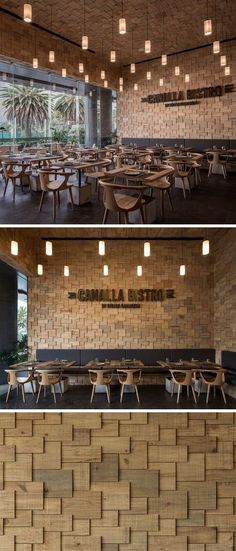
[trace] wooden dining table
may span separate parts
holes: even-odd
[[[3,162],[9,162],[9,164],[16,164],[14,165],[29,163],[29,164],[34,163],[38,163],[39,167],[46,161],[52,161],[50,160],[57,161],[61,158],[61,155],[57,155],[47,154],[48,155],[38,154],[33,155],[35,154],[19,153],[21,154],[7,155],[0,155],[0,161]]]
[[[107,176],[111,175],[114,179],[114,184],[118,177],[126,178],[127,182],[134,180],[141,183],[146,183],[144,184],[151,188],[154,187],[154,182],[159,179],[161,179],[173,173],[174,171],[173,167],[166,165],[157,165],[157,170],[154,171],[142,170],[132,168],[128,165],[124,165],[120,168],[116,169],[107,172]]]
[[[81,189],[82,183],[82,173],[86,171],[88,169],[92,167],[94,168],[101,167],[105,167],[110,165],[111,161],[110,159],[104,159],[98,160],[100,159],[88,161],[86,161],[75,159],[66,159],[68,160],[58,162],[58,167],[60,167],[63,169],[70,169],[77,172],[78,176],[78,185]]]

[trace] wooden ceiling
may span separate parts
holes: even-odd
[[[183,228],[143,227],[135,228],[129,227],[125,228],[99,227],[94,228],[72,227],[51,227],[21,228],[18,231],[24,236],[30,237],[34,239],[38,239],[47,237],[54,238],[77,238],[95,238],[99,239],[104,238],[138,238],[142,239],[147,238],[159,238],[162,237],[169,238],[202,237],[207,237],[216,241],[224,235],[230,229],[220,228]]]
[[[121,16],[121,0],[85,0],[86,14],[86,32],[89,37],[89,47],[101,57],[103,40],[104,57],[108,58],[112,42],[112,13],[114,17],[114,46],[118,54],[118,64],[126,64],[131,62],[131,39],[133,31],[133,58],[135,62],[162,55],[163,51],[171,53],[197,47],[211,42],[217,38],[221,40],[233,37],[235,33],[236,23],[236,8],[235,0],[208,0],[209,8],[208,12],[213,21],[213,36],[205,37],[203,33],[203,22],[207,17],[207,0],[150,0],[124,0],[124,15],[127,21],[127,33],[119,36],[118,29],[118,21]],[[42,0],[31,0],[33,7],[33,22],[51,30],[51,5],[53,17],[52,30],[57,33],[80,44],[83,30],[83,0],[55,0],[48,1]],[[0,0],[0,6],[22,17],[23,0]],[[147,4],[149,16],[149,37],[152,41],[152,52],[148,57],[144,52],[144,46],[147,24],[146,20]],[[164,23],[164,31],[165,41],[163,45],[163,13],[165,14]]]

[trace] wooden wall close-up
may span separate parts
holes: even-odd
[[[211,551],[233,551],[236,526],[235,502],[236,488],[235,453],[235,421],[233,413],[182,413],[178,414],[150,413],[39,413],[0,414],[0,550],[5,551]]]

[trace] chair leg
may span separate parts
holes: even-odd
[[[56,192],[53,192],[53,218],[54,222],[56,218],[56,213],[57,201]]]
[[[39,386],[38,396],[37,394],[36,404],[38,404],[39,399],[42,388],[42,385]]]
[[[173,203],[172,200],[171,193],[169,189],[167,189],[167,195],[170,205],[172,211],[174,211]]]
[[[52,388],[53,395],[55,405],[56,403],[56,395],[55,390],[55,386],[53,383]]]
[[[207,393],[206,402],[208,404],[210,392],[210,385],[208,385]]]
[[[106,391],[108,403],[110,404],[110,397],[108,387],[108,385],[106,385]]]
[[[128,224],[129,224],[128,212],[125,212],[125,223]]]
[[[142,206],[140,208],[141,217],[143,225],[144,223],[145,225],[145,219],[144,210]]]
[[[7,192],[8,182],[9,181],[7,178],[6,181],[3,195],[5,198],[6,190]]]
[[[6,404],[8,402],[10,393],[11,391],[12,385],[9,385],[6,399]]]
[[[108,209],[105,209],[104,217],[103,218],[103,222],[101,223],[106,224],[109,212]]]
[[[123,399],[124,389],[124,385],[122,385],[121,388],[120,399],[120,403],[122,403]]]
[[[74,204],[73,195],[71,187],[69,187],[69,192],[71,201],[72,209],[74,209]]]
[[[13,203],[15,203],[16,188],[16,183],[13,179],[12,181],[13,189]]]
[[[95,390],[95,385],[93,385],[92,390],[90,402],[91,404],[93,401]]]
[[[161,189],[161,216],[163,219],[164,215],[164,193]]]
[[[187,387],[187,396],[189,399],[189,384]]]
[[[47,392],[46,386],[44,386],[44,397],[46,397],[46,390]]]
[[[40,203],[39,210],[39,212],[41,212],[44,200],[45,194],[47,192],[43,191],[42,191]]]
[[[221,390],[224,401],[225,405],[227,403],[226,400],[225,393],[223,387],[224,386],[221,386]]]
[[[179,403],[180,393],[181,386],[179,383],[178,388],[177,401],[177,405]]]
[[[24,404],[25,402],[25,397],[24,384],[22,384],[21,386],[22,392],[22,396]]]
[[[140,404],[140,402],[138,390],[137,385],[135,385],[136,396],[139,404]]]
[[[31,386],[33,395],[35,395],[34,386],[33,387],[33,383],[31,380]]]
[[[172,382],[172,388],[171,393],[171,397],[173,397],[174,392],[175,384],[176,383]]]
[[[197,404],[196,396],[195,391],[192,385],[191,384],[191,388],[194,400],[195,404]]]
[[[184,178],[182,178],[183,188],[184,199],[186,199],[186,190],[185,185]]]
[[[62,398],[63,393],[62,392],[62,388],[61,381],[59,381],[60,394]]]
[[[58,205],[60,208],[60,193],[58,190],[57,195]]]
[[[199,398],[201,391],[202,384],[199,380],[198,394],[198,398]]]

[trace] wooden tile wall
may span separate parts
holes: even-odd
[[[142,103],[141,98],[149,95],[228,84],[235,82],[236,72],[236,45],[232,42],[231,46],[221,52],[227,54],[227,62],[231,67],[231,76],[224,77],[224,68],[220,66],[219,55],[213,55],[211,48],[169,58],[167,67],[162,68],[160,60],[137,66],[135,75],[130,75],[129,68],[125,72],[123,93],[118,94],[118,118],[117,125],[119,140],[123,137],[134,138],[155,138],[159,144],[161,138],[228,139],[234,139],[236,135],[235,115],[236,109],[236,92],[219,97],[200,100],[198,104],[181,107],[177,106],[167,108],[164,103],[154,104]],[[179,64],[181,73],[179,77],[174,76],[174,66]],[[152,71],[152,80],[147,82],[146,75],[147,70]],[[190,73],[190,82],[185,85],[184,78],[185,73]],[[164,86],[160,88],[159,83],[160,76],[164,78]],[[134,85],[136,81],[139,86],[138,91],[134,92]]]
[[[4,551],[114,551],[205,551],[235,551],[234,533],[236,529],[235,499],[236,489],[235,450],[236,431],[234,413],[183,413],[179,414],[131,413],[20,413],[0,415],[0,548]]]

